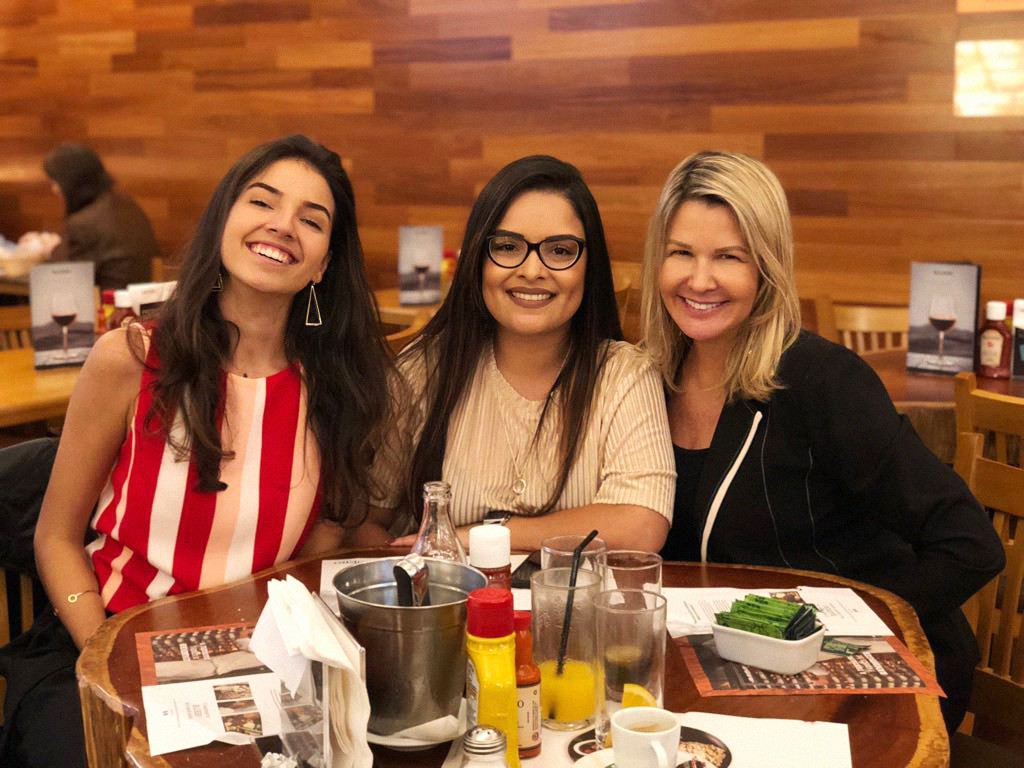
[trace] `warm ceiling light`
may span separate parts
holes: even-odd
[[[956,81],[954,98],[956,114],[962,116],[987,116],[1024,115],[1024,40],[987,40],[983,41],[961,41],[956,43],[955,56]]]

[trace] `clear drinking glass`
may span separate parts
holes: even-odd
[[[606,554],[605,589],[609,590],[620,589],[636,589],[660,593],[662,584],[662,558],[659,554],[638,550],[611,550]]]
[[[575,549],[585,537],[573,534],[556,536],[544,539],[541,543],[541,569],[571,567]],[[590,571],[598,574],[603,582],[605,572],[607,548],[605,542],[599,538],[594,538],[581,553],[580,570]]]
[[[598,596],[595,604],[599,670],[599,692],[595,722],[595,737],[599,746],[608,747],[611,716],[620,709],[633,706],[663,706],[667,603],[665,597],[657,593],[640,590],[625,589],[604,591]]]
[[[597,699],[597,654],[594,602],[600,592],[602,579],[592,571],[579,571],[575,587],[569,587],[571,568],[551,568],[535,572],[531,578],[531,598],[533,618],[534,659],[541,671],[541,713],[544,726],[558,730],[572,730],[589,726],[593,721]],[[557,663],[566,615],[566,606],[571,594],[572,602],[564,665],[559,673]]]
[[[467,564],[467,558],[450,515],[451,491],[449,483],[439,481],[425,483],[423,493],[424,506],[421,524],[417,539],[411,551],[425,557],[431,557]]]

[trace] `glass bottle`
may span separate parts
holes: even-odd
[[[138,318],[133,308],[132,298],[131,293],[127,290],[116,290],[114,293],[114,309],[108,321],[108,330],[114,330],[130,323]]]
[[[487,579],[489,586],[511,589],[511,549],[509,529],[501,525],[485,524],[471,528],[469,534],[469,564],[482,572]]]
[[[533,659],[533,643],[531,625],[531,611],[514,611],[517,699],[518,735],[519,756],[524,759],[538,755],[541,750],[540,671]]]
[[[432,557],[466,564],[467,560],[465,551],[459,539],[450,515],[451,495],[450,484],[441,481],[425,482],[423,493],[424,506],[421,524],[417,539],[411,551],[425,557]]]
[[[979,335],[979,349],[977,373],[980,377],[993,378],[1008,378],[1010,374],[1010,356],[1012,344],[1011,334],[1005,323],[1007,312],[1006,304],[1001,301],[989,301],[986,305],[986,321]]]

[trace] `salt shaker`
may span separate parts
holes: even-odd
[[[508,763],[505,757],[506,738],[501,730],[487,725],[478,725],[467,731],[463,738],[463,756],[462,768],[508,768]]]

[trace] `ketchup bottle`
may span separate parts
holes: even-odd
[[[1006,325],[1007,308],[1005,303],[1000,301],[989,301],[986,305],[986,321],[979,334],[979,360],[977,375],[988,378],[1010,378],[1010,356],[1012,345],[1012,337]]]

